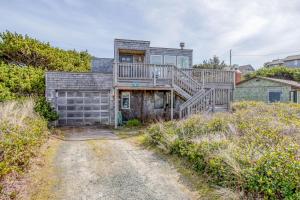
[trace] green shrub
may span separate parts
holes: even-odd
[[[6,63],[10,63],[23,66],[31,66],[35,68],[39,68],[44,70],[59,71],[86,72],[90,70],[91,57],[86,51],[80,52],[73,50],[65,50],[53,47],[48,43],[42,42],[28,36],[27,35],[23,36],[23,35],[7,31],[0,34],[0,59]]]
[[[4,176],[12,171],[20,172],[24,170],[28,165],[31,157],[35,155],[37,149],[45,140],[48,134],[47,121],[35,114],[33,110],[34,104],[33,100],[27,100],[20,102],[12,101],[0,104],[0,131],[1,135],[0,140],[0,150],[1,154],[0,167],[0,179]]]
[[[147,136],[152,145],[154,145],[168,153],[175,154],[191,164],[192,168],[197,172],[205,176],[210,183],[223,187],[227,187],[231,189],[244,192],[245,198],[286,199],[298,199],[300,191],[300,167],[299,154],[300,150],[299,146],[300,140],[300,105],[296,104],[285,104],[281,103],[271,104],[267,104],[260,102],[241,102],[232,104],[234,113],[218,113],[210,116],[204,115],[196,115],[184,120],[158,123],[150,126],[146,131]]]
[[[260,76],[265,77],[270,77],[284,79],[299,81],[300,81],[300,69],[295,68],[291,68],[283,66],[276,66],[278,67],[266,68],[261,68],[254,72],[250,73],[245,76],[247,80],[248,79],[254,77]]]
[[[37,100],[34,108],[35,112],[37,112],[38,113],[48,121],[50,122],[53,121],[57,120],[59,117],[55,110],[51,107],[51,106],[49,102],[48,103],[45,97],[39,97],[38,100]]]
[[[130,119],[132,120],[128,120],[126,124],[127,127],[136,127],[141,125],[141,122],[137,119]]]

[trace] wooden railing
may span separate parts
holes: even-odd
[[[216,89],[212,88],[203,93],[199,94],[196,99],[192,97],[193,100],[186,104],[182,104],[180,107],[180,118],[185,118],[193,114],[204,112],[208,112],[215,109],[215,90]]]
[[[191,96],[192,96],[198,92],[198,91],[202,89],[202,85],[198,83],[198,82],[194,80],[187,74],[181,70],[174,66],[173,69],[173,85],[176,85],[186,92]]]
[[[116,84],[120,82],[133,81],[147,81],[152,85],[156,85],[157,80],[167,80],[170,85],[171,83],[173,66],[171,65],[158,65],[148,64],[128,63],[115,63],[114,66],[114,76],[115,82]]]
[[[195,80],[198,82],[204,84],[202,85],[209,84],[234,84],[235,82],[235,72],[231,70],[225,70],[209,69],[205,69],[196,68],[192,69],[182,69],[183,71],[189,75]]]

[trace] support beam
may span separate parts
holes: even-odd
[[[114,97],[115,103],[115,128],[118,128],[118,119],[119,105],[119,93],[118,88],[115,87],[115,92],[114,90],[115,96],[114,94],[115,99]]]
[[[171,120],[173,120],[174,114],[174,109],[173,111],[174,103],[174,91],[172,88],[171,93]]]

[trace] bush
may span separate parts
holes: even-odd
[[[136,127],[141,125],[141,122],[137,119],[130,119],[132,120],[128,120],[126,124],[127,127]]]
[[[39,97],[38,100],[37,100],[34,108],[35,112],[39,113],[41,117],[42,116],[43,117],[49,122],[57,120],[59,117],[55,110],[51,107],[50,103],[48,102],[47,101],[45,97]]]
[[[24,170],[28,166],[30,158],[35,155],[37,149],[45,140],[48,134],[47,123],[44,119],[38,116],[33,110],[34,104],[34,100],[25,100],[27,101],[20,102],[12,101],[0,104],[0,131],[1,135],[0,140],[0,150],[1,154],[0,165],[0,179],[7,174],[13,171],[20,172]]]
[[[250,73],[245,76],[247,80],[248,79],[254,77],[260,76],[265,77],[270,77],[284,79],[292,80],[296,81],[300,81],[300,69],[296,68],[290,68],[282,66],[276,66],[278,67],[265,68],[267,67],[261,68],[254,72]]]
[[[15,64],[21,66],[30,66],[44,70],[61,71],[84,72],[90,70],[91,57],[86,51],[80,52],[73,50],[65,50],[53,47],[48,43],[42,42],[32,38],[26,35],[25,36],[7,31],[0,34],[0,59],[6,63],[11,64]]]
[[[196,115],[181,121],[164,122],[151,125],[146,131],[148,141],[153,145],[163,150],[168,153],[175,154],[189,162],[195,171],[207,177],[208,181],[219,186],[245,192],[245,198],[285,199],[298,199],[300,191],[300,167],[299,154],[300,150],[299,146],[300,140],[300,105],[296,104],[284,104],[280,103],[272,104],[267,104],[260,102],[241,102],[232,104],[234,113],[217,113],[213,115]]]

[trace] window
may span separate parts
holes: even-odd
[[[160,55],[151,55],[150,58],[150,64],[159,64],[157,65],[162,64],[162,56]]]
[[[297,91],[290,91],[290,101],[296,103],[297,103]]]
[[[164,64],[166,64],[175,65],[176,67],[176,56],[172,56],[166,55],[164,57]]]
[[[189,58],[186,56],[177,56],[177,67],[182,68],[189,68]]]
[[[154,108],[156,109],[160,109],[164,108],[164,96],[165,98],[164,92],[155,92],[154,95]]]
[[[130,109],[130,92],[122,92],[121,97],[121,108],[124,109]]]
[[[133,55],[119,55],[119,62],[133,63]]]
[[[269,103],[278,102],[280,102],[282,93],[282,91],[269,91],[269,95],[268,97]]]

